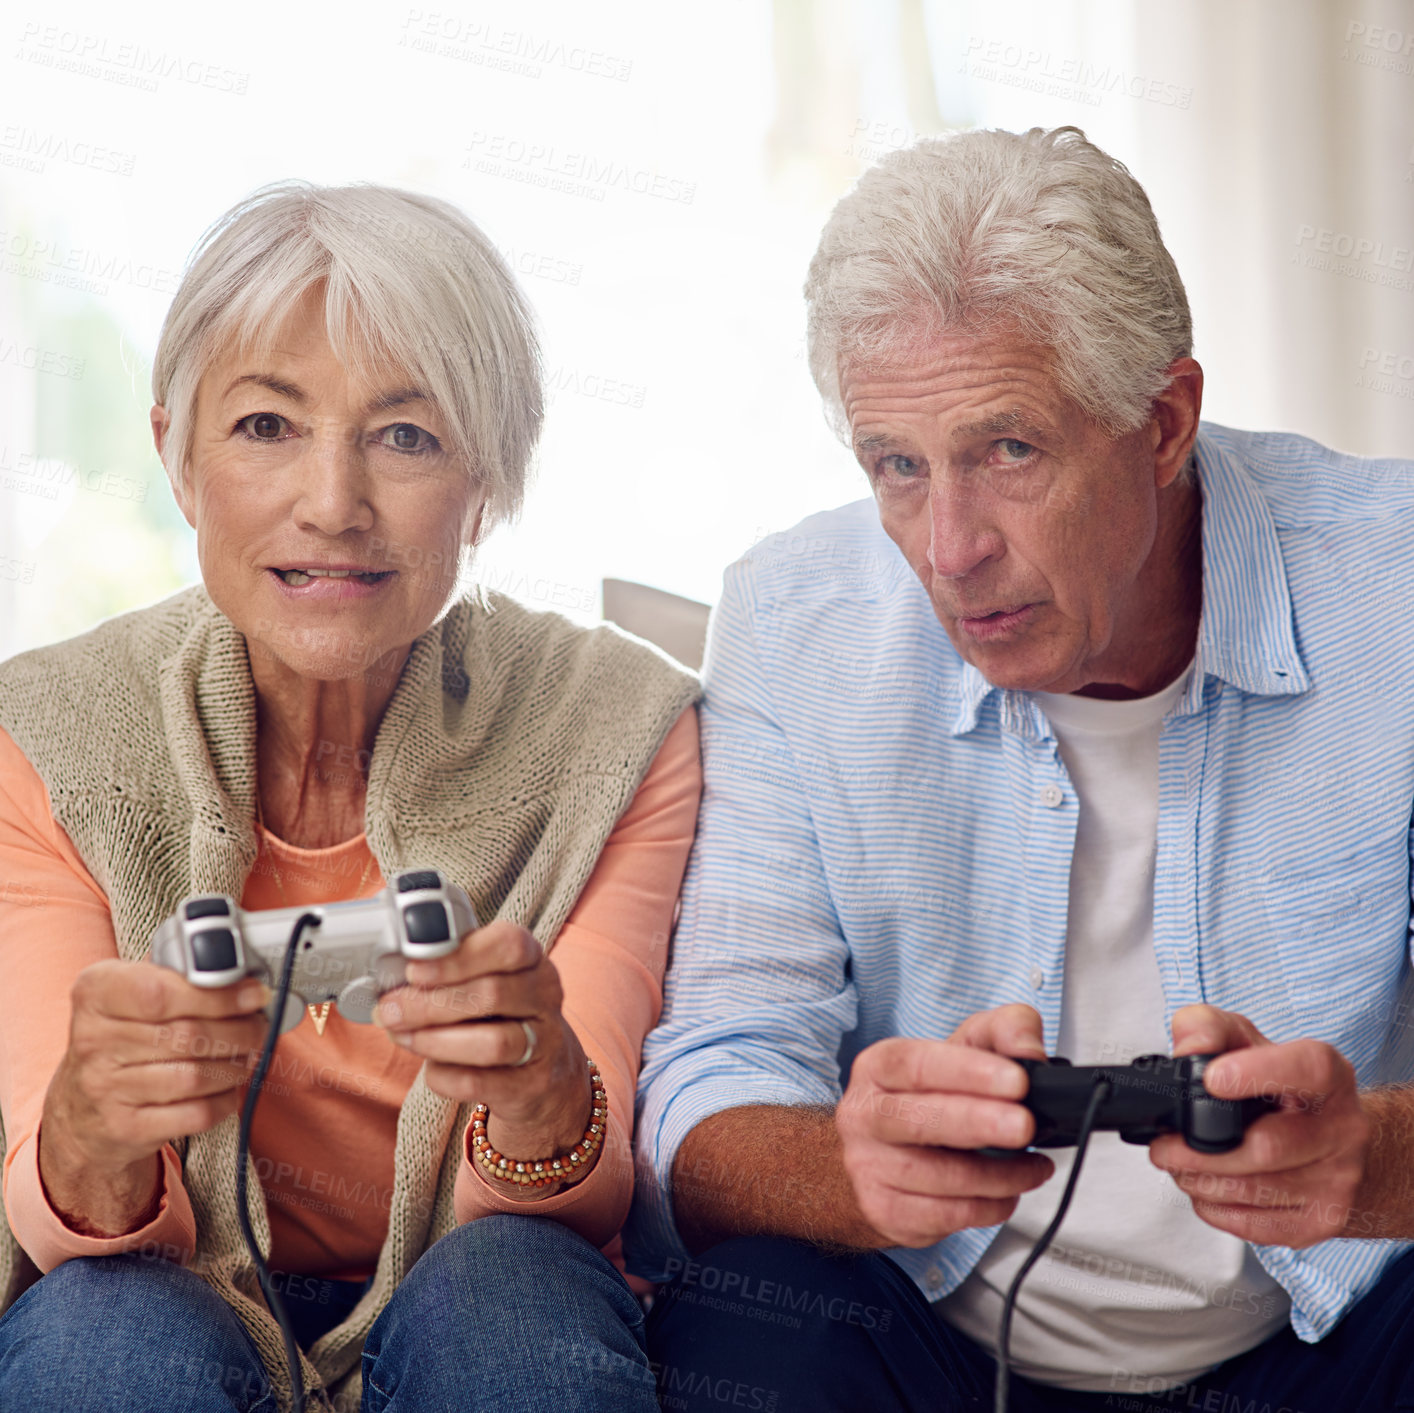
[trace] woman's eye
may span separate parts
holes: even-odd
[[[436,450],[439,446],[437,439],[423,429],[413,424],[401,423],[386,428],[381,434],[381,440],[383,444],[399,451],[415,453]]]
[[[876,473],[879,477],[906,480],[917,479],[922,473],[922,466],[911,458],[901,454],[891,454],[880,458],[876,465]]]
[[[999,441],[996,445],[1002,453],[1004,461],[1013,462],[1019,462],[1025,460],[1035,449],[1032,445],[1018,439],[1010,438]]]
[[[258,413],[248,416],[237,423],[237,428],[252,440],[265,441],[279,440],[288,434],[288,426],[285,419],[275,414]]]

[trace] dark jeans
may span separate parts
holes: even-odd
[[[644,1348],[642,1309],[620,1274],[590,1243],[549,1219],[492,1215],[461,1226],[430,1248],[407,1275],[369,1333],[363,1349],[363,1413],[450,1413],[484,1409],[536,1413],[657,1413],[657,1399]],[[131,1256],[66,1261],[24,1294],[0,1321],[0,1409],[22,1413],[273,1413],[275,1404],[259,1357],[237,1316],[198,1276],[171,1263]],[[306,1343],[335,1324],[357,1298],[361,1287],[281,1275],[293,1324]]]
[[[711,1249],[679,1282],[660,1291],[648,1321],[648,1345],[665,1413],[719,1413],[732,1407],[764,1413],[963,1413],[991,1413],[996,1363],[988,1353],[938,1320],[913,1280],[883,1254],[836,1256],[786,1239],[740,1238]],[[1149,1396],[1118,1376],[1113,1391],[1078,1393],[1057,1390],[1012,1377],[1009,1407],[1013,1413],[1381,1413],[1414,1408],[1414,1256],[1413,1251],[1392,1265],[1380,1282],[1323,1341],[1304,1345],[1287,1327],[1261,1345],[1188,1385]]]

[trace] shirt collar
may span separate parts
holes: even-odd
[[[1290,592],[1274,521],[1260,491],[1226,444],[1222,429],[1204,423],[1194,448],[1202,497],[1203,576],[1202,605],[1195,668],[1175,714],[1187,715],[1202,709],[1208,677],[1215,677],[1253,695],[1298,695],[1311,684],[1295,642]],[[1030,693],[996,688],[971,663],[963,663],[958,681],[957,708],[949,733],[962,736],[976,728],[987,696],[999,692],[1002,729],[1041,740],[1052,733]]]
[[[1310,680],[1296,645],[1290,590],[1274,520],[1265,499],[1233,449],[1226,430],[1205,423],[1194,448],[1204,500],[1202,529],[1204,570],[1203,603],[1193,689],[1200,692],[1206,674],[1254,695],[1299,695],[1310,688]]]

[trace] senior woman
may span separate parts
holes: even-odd
[[[0,877],[26,885],[0,900],[0,956],[8,1003],[0,1037],[0,1101],[5,1137],[0,1406],[66,1410],[273,1409],[292,1402],[283,1344],[237,1230],[235,1116],[267,1030],[260,982],[204,991],[144,959],[154,928],[192,892],[225,892],[252,910],[372,896],[399,869],[432,866],[467,890],[481,924],[443,961],[415,963],[366,1026],[323,1004],[280,1040],[253,1125],[249,1217],[289,1308],[314,1403],[366,1410],[656,1408],[636,1300],[599,1248],[613,1242],[630,1198],[629,1134],[640,1041],[656,1016],[667,935],[700,790],[692,676],[612,628],[583,629],[494,595],[458,597],[459,573],[482,532],[517,510],[542,411],[538,348],[524,299],[484,234],[446,203],[384,188],[282,185],[259,192],[221,219],[200,245],[166,319],[154,366],[153,434],[182,512],[196,530],[203,585],[0,667]],[[479,1163],[471,1115],[483,1103],[489,1147],[526,1164],[578,1151],[590,1160],[540,1187],[512,1184]],[[607,1135],[588,1143],[597,1072],[608,1098]]]

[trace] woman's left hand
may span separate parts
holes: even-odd
[[[460,1103],[485,1103],[489,1110],[487,1137],[493,1148],[511,1158],[531,1161],[563,1154],[583,1137],[592,1106],[587,1057],[561,1010],[563,995],[558,971],[528,929],[501,920],[465,934],[457,951],[437,961],[409,961],[406,970],[407,984],[383,995],[374,1016],[396,1043],[425,1058],[428,1088]],[[533,1196],[549,1196],[551,1189],[538,1189]]]

